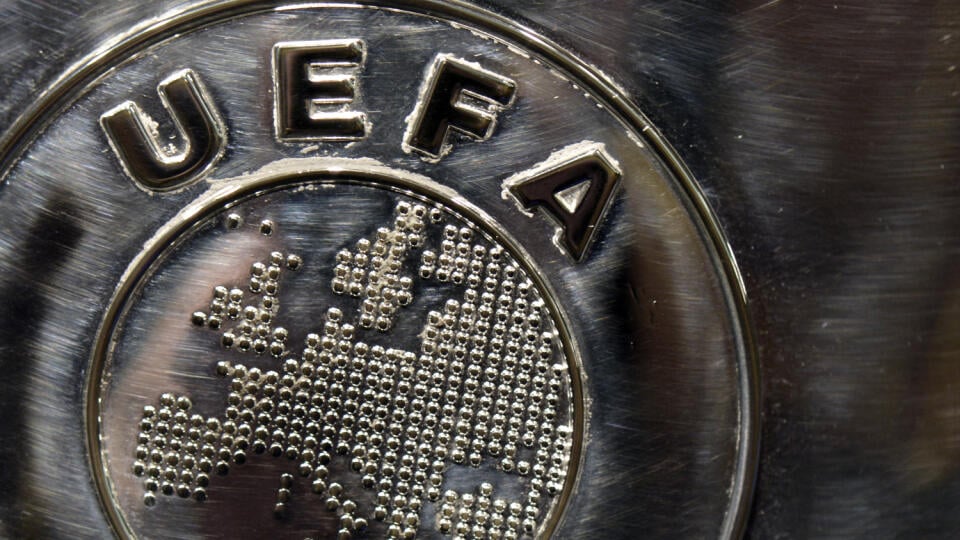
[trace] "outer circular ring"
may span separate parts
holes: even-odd
[[[737,340],[740,345],[739,385],[740,421],[736,474],[729,491],[730,507],[721,529],[722,538],[737,538],[742,536],[749,512],[759,452],[759,371],[746,290],[732,250],[702,191],[678,154],[631,101],[629,97],[597,69],[587,64],[535,30],[503,16],[459,0],[366,0],[363,5],[432,16],[481,28],[502,40],[533,52],[555,68],[569,75],[587,91],[609,106],[609,110],[633,128],[642,139],[652,146],[672,173],[696,210],[726,277],[726,287],[737,316]],[[321,6],[364,7],[351,2],[297,3],[281,6],[262,0],[219,0],[172,12],[158,20],[151,20],[110,41],[69,68],[18,117],[0,143],[0,180],[50,122],[83,92],[87,84],[105,74],[113,66],[135,52],[172,36],[199,28],[210,22],[252,13]]]

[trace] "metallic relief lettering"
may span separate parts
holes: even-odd
[[[143,479],[144,503],[153,507],[162,495],[205,500],[218,475],[243,473],[243,465],[262,453],[289,462],[289,471],[269,487],[277,490],[272,512],[281,520],[292,510],[294,491],[321,498],[327,510],[339,517],[340,529],[327,538],[350,538],[370,531],[374,537],[413,538],[421,528],[459,537],[520,538],[535,534],[561,491],[568,475],[573,432],[568,362],[555,321],[537,285],[508,251],[469,224],[438,207],[401,199],[395,204],[392,221],[335,252],[327,285],[345,308],[330,307],[316,319],[291,321],[281,307],[281,284],[288,299],[297,295],[289,283],[308,266],[309,253],[273,252],[251,265],[246,283],[214,286],[208,309],[191,315],[192,325],[215,333],[225,355],[245,356],[245,364],[223,360],[210,367],[230,384],[222,406],[211,416],[199,415],[189,397],[167,393],[142,409],[133,473]],[[393,331],[400,318],[415,319],[417,331]],[[237,213],[224,218],[229,231],[246,226]],[[422,510],[428,505],[430,522],[422,522]],[[300,348],[291,343],[293,335],[303,336]],[[318,325],[314,332],[303,332],[305,325]]]
[[[176,143],[163,142],[168,139],[160,134],[157,123],[133,101],[127,101],[102,115],[100,121],[111,146],[117,155],[124,169],[134,180],[147,189],[161,191],[176,189],[193,181],[222,156],[226,141],[226,127],[211,97],[195,72],[186,68],[169,76],[158,85],[158,91],[163,107],[169,114],[173,123]]]
[[[617,163],[605,151],[602,144],[583,142],[566,148],[552,155],[546,160],[528,170],[515,175],[504,182],[504,195],[510,194],[527,210],[540,206],[560,224],[555,242],[577,261],[582,259],[597,232],[598,226],[619,182],[621,175]]]
[[[286,140],[321,140],[340,141],[361,139],[367,132],[367,116],[363,113],[350,110],[350,106],[358,99],[358,83],[357,74],[364,64],[365,48],[363,41],[355,39],[303,42],[287,42],[274,45],[275,96],[276,109],[275,120],[277,137]]]
[[[429,160],[439,160],[453,148],[448,141],[450,129],[477,140],[486,140],[492,135],[496,122],[496,113],[510,105],[516,93],[516,84],[513,80],[482,68],[478,65],[447,55],[438,55],[429,70],[416,107],[408,119],[408,126],[404,139],[403,150],[420,152]]]

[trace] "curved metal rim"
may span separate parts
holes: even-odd
[[[555,301],[556,294],[532,259],[516,240],[485,213],[452,190],[418,174],[350,159],[304,158],[290,161],[286,171],[262,170],[244,177],[220,180],[210,189],[182,210],[155,234],[128,267],[110,301],[99,328],[85,381],[84,400],[86,434],[90,465],[101,503],[116,533],[123,531],[127,537],[135,538],[113,495],[100,441],[101,381],[107,358],[115,343],[116,329],[131,307],[130,303],[159,264],[188,237],[196,226],[218,213],[264,194],[308,185],[327,184],[357,184],[395,191],[419,199],[444,203],[456,217],[476,224],[481,231],[506,247],[544,294],[544,300],[556,321],[570,369],[574,432],[567,477],[555,506],[540,532],[551,533],[564,518],[567,500],[579,482],[587,411],[582,379],[582,360],[566,314]]]
[[[729,495],[731,503],[721,529],[722,538],[737,538],[743,536],[752,500],[760,445],[759,380],[758,356],[754,339],[747,292],[732,249],[702,190],[675,150],[623,92],[601,72],[533,29],[494,12],[461,0],[368,0],[363,3],[290,3],[283,7],[374,7],[391,8],[478,26],[506,42],[515,44],[534,53],[573,78],[607,105],[656,151],[689,198],[710,238],[727,280],[726,285],[736,312],[742,361],[740,367],[740,416],[739,445],[736,471]],[[0,184],[22,153],[61,111],[83,93],[86,84],[100,76],[130,54],[173,35],[201,27],[212,21],[258,12],[276,10],[280,5],[262,0],[222,0],[173,11],[137,26],[107,42],[66,70],[19,116],[0,140]]]

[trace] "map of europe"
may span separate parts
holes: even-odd
[[[387,538],[414,538],[424,529],[459,538],[521,538],[537,535],[568,480],[573,430],[569,366],[553,314],[536,283],[504,247],[450,213],[418,202],[401,201],[395,205],[392,222],[337,252],[327,284],[336,295],[357,299],[358,309],[328,308],[319,324],[300,345],[288,342],[292,321],[285,321],[281,293],[285,277],[304,268],[301,254],[273,251],[251,264],[248,282],[213,285],[208,309],[185,315],[199,331],[212,332],[220,342],[223,358],[212,361],[210,368],[230,383],[221,414],[197,415],[189,396],[162,393],[157,402],[143,407],[133,471],[143,482],[145,506],[157,505],[163,496],[191,498],[201,505],[218,476],[243,474],[243,465],[253,459],[287,459],[290,469],[277,480],[274,515],[281,520],[293,501],[292,483],[305,481],[340,523],[332,538],[366,537],[381,529]],[[390,336],[396,321],[416,304],[417,280],[439,284],[451,292],[444,302],[411,312],[424,319],[418,336],[397,336],[397,343],[418,343],[411,350],[368,343],[367,335]],[[476,470],[472,484],[451,486],[447,477],[457,467]],[[241,361],[246,357],[270,358],[273,368],[264,370]],[[432,505],[431,523],[422,522],[425,505]],[[261,226],[265,235],[276,225],[265,220]]]

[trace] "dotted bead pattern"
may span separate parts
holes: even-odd
[[[190,398],[163,393],[157,405],[144,406],[133,473],[143,478],[145,505],[155,505],[158,494],[205,500],[212,475],[223,475],[258,454],[290,459],[293,473],[281,476],[274,511],[281,519],[289,505],[294,474],[303,478],[339,519],[338,540],[362,535],[371,519],[385,522],[387,538],[413,538],[421,526],[421,509],[427,500],[436,505],[435,520],[427,526],[457,538],[513,539],[533,535],[566,480],[573,431],[568,367],[553,320],[535,285],[509,254],[468,228],[444,224],[444,212],[401,201],[396,207],[393,228],[379,228],[374,239],[360,239],[354,249],[338,252],[331,287],[335,293],[363,298],[351,323],[339,308],[329,308],[320,331],[308,335],[299,357],[288,353],[286,328],[274,325],[280,309],[279,294],[282,273],[302,267],[301,256],[276,252],[252,265],[247,290],[215,286],[209,310],[192,314],[194,325],[219,331],[223,349],[273,357],[279,366],[270,371],[221,360],[215,372],[231,381],[224,412],[219,418],[192,414]],[[422,280],[454,286],[461,294],[427,313],[417,351],[366,344],[358,334],[367,331],[388,334],[401,308],[414,302],[413,278],[403,272],[411,253],[434,238],[439,245],[421,251],[416,275]],[[464,494],[445,486],[445,475],[453,466],[488,467],[504,476],[499,482],[520,484],[519,498],[499,497],[492,483],[483,482]],[[338,459],[373,493],[373,504],[358,503],[329,466]],[[260,232],[273,234],[277,224],[263,220]]]

